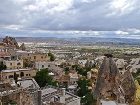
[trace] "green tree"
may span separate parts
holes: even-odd
[[[75,69],[78,73],[79,74],[83,76],[87,76],[87,72],[91,70],[91,68],[85,67],[81,67],[77,66]]]
[[[137,80],[140,85],[140,69],[138,69],[136,73],[132,73],[133,76],[135,80]]]
[[[82,97],[85,96],[88,91],[88,80],[87,82],[86,78],[82,78],[78,80],[77,85],[78,83],[78,89],[79,87],[78,92],[78,96]]]
[[[0,62],[0,80],[2,80],[2,78],[1,71],[7,69],[6,65],[3,64],[3,62]]]
[[[54,55],[50,52],[49,51],[48,56],[50,56],[50,61],[54,61],[55,59]]]
[[[92,91],[88,89],[88,87],[90,83],[89,84],[90,81],[85,78],[80,78],[82,79],[79,79],[77,83],[78,85],[78,92],[77,93],[80,98],[81,96],[81,103],[84,105],[96,105],[96,100],[93,96],[93,95]]]
[[[70,73],[69,72],[69,67],[68,67],[64,68],[65,75],[66,74]]]
[[[80,66],[78,65],[72,65],[73,70],[74,69],[76,69]]]
[[[85,97],[82,98],[82,103],[85,105],[96,105],[97,100],[93,97],[93,93],[89,90],[88,91],[85,96]]]
[[[49,74],[47,67],[46,69],[43,69],[37,72],[36,76],[34,77],[36,81],[39,85],[40,87],[44,87],[46,84],[49,85],[57,86],[57,82],[53,80],[53,79]]]
[[[4,70],[7,68],[6,65],[3,64],[3,62],[0,62],[0,73],[3,69]]]

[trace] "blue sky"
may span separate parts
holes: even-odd
[[[90,37],[94,36],[101,37],[111,37],[134,38],[139,38],[140,40],[140,2],[137,0],[2,0],[0,4],[0,35],[26,36],[58,36],[73,37],[85,37],[89,36]]]

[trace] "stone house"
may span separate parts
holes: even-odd
[[[9,82],[14,79],[14,75],[16,74],[18,78],[27,78],[34,77],[35,76],[37,71],[33,69],[29,68],[27,69],[19,69],[5,70],[1,71],[1,76],[3,80],[1,81],[8,82]]]

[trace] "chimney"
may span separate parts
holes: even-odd
[[[65,96],[66,92],[65,88],[62,88],[62,96],[60,98],[60,103],[66,104],[65,103]]]
[[[62,94],[64,97],[66,93],[66,89],[64,88],[62,88]]]
[[[42,91],[40,90],[38,90],[38,105],[42,105]]]

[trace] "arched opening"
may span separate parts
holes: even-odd
[[[24,77],[24,72],[21,72],[20,75],[20,77]]]

